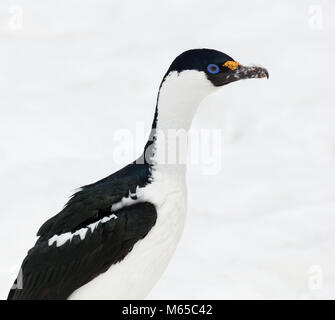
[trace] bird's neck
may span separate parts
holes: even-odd
[[[157,100],[156,110],[151,135],[152,142],[148,142],[147,148],[151,164],[157,167],[162,167],[172,172],[177,172],[185,169],[187,154],[187,136],[195,113],[200,103],[213,89],[210,83],[207,84],[205,77],[202,73],[195,71],[185,71],[180,73],[174,72],[165,77],[161,85]]]

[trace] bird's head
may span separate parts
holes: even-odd
[[[229,56],[219,51],[211,49],[192,49],[180,54],[172,63],[165,75],[162,82],[158,98],[157,111],[160,126],[167,128],[188,128],[198,106],[202,99],[211,93],[216,89],[233,82],[243,79],[268,77],[268,71],[262,67],[250,66],[243,66],[239,63]],[[155,118],[154,126],[156,125],[157,119]]]
[[[268,78],[269,76],[268,71],[264,68],[256,66],[244,66],[223,52],[211,49],[193,49],[184,52],[175,59],[168,70],[167,75],[173,72],[176,72],[181,75],[185,72],[190,71],[194,71],[202,75],[202,79],[206,79],[215,87],[220,87],[239,80],[253,78]]]

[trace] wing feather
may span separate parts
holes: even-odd
[[[36,244],[29,252],[22,265],[22,289],[12,289],[9,294],[8,299],[15,300],[65,299],[77,289],[108,269],[114,264],[122,260],[132,249],[135,243],[144,238],[156,222],[157,215],[155,206],[147,202],[141,202],[128,207],[125,207],[116,212],[117,219],[112,219],[105,223],[99,223],[97,227],[93,232],[89,229],[83,241],[78,235],[58,248],[55,243],[50,247],[47,240],[39,240]]]

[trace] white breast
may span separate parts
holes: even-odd
[[[136,243],[133,249],[121,262],[111,266],[108,271],[102,274],[74,292],[69,299],[141,299],[145,298],[162,275],[166,268],[175,250],[181,236],[183,230],[186,212],[186,204],[185,169],[182,169],[177,175],[161,174],[161,172],[171,170],[157,170],[154,181],[149,185],[143,189],[143,197],[153,202],[157,210],[157,219],[156,223],[146,237]]]

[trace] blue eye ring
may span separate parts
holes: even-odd
[[[218,65],[214,64],[209,64],[207,67],[207,71],[211,74],[215,74],[219,73],[220,69]]]

